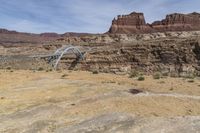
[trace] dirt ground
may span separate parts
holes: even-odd
[[[42,71],[0,70],[0,132],[86,132],[114,132],[118,131],[125,132],[182,132],[196,132],[200,131],[200,78],[195,78],[194,80],[181,78],[173,78],[169,77],[163,78],[157,80],[152,78],[152,76],[145,76],[145,81],[138,81],[137,78],[129,78],[128,75],[119,75],[99,73],[100,74],[92,74],[91,72],[77,71],[70,71],[48,72]],[[134,89],[142,91],[140,93],[136,94],[131,93],[131,90],[136,90]]]

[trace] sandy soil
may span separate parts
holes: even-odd
[[[188,126],[186,131],[196,132],[200,126],[200,79],[196,78],[193,82],[188,82],[189,79],[177,78],[172,78],[168,77],[157,80],[153,79],[152,76],[145,76],[145,81],[137,81],[137,79],[132,78],[128,78],[128,75],[99,74],[92,74],[91,72],[75,71],[47,72],[21,71],[0,70],[0,131],[3,132],[83,132],[114,132],[119,131],[126,132],[131,131],[138,132],[143,131],[160,132],[164,130],[171,132],[178,132],[182,130],[184,125]],[[138,89],[144,92],[137,94],[130,93],[130,89]],[[178,123],[173,130],[165,130],[169,128],[171,123]],[[92,126],[90,120],[99,123]],[[195,121],[195,124],[189,125]],[[102,125],[107,122],[109,124]],[[110,127],[105,126],[110,124]]]

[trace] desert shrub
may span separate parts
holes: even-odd
[[[43,71],[45,69],[43,67],[39,67],[38,70],[39,71]]]
[[[103,72],[106,73],[110,73],[110,70],[108,69],[104,69]]]
[[[54,70],[51,69],[47,69],[46,72],[50,72]]]
[[[2,100],[6,98],[4,97],[0,97],[1,100],[2,98]]]
[[[190,83],[193,83],[195,81],[192,79],[187,81]]]
[[[96,70],[95,70],[91,73],[96,74],[100,73]]]
[[[195,74],[191,73],[189,73],[185,75],[184,78],[190,79],[194,79],[195,78]]]
[[[160,79],[161,78],[161,74],[158,72],[156,73],[154,73],[153,76],[154,79]]]
[[[139,74],[139,72],[134,70],[132,70],[129,74],[129,78],[133,78],[138,76]]]
[[[5,69],[10,70],[11,70],[11,67],[8,67]]]
[[[30,70],[34,73],[37,71],[35,70]]]
[[[139,78],[138,76],[138,81],[144,81],[146,79],[142,76],[140,76]]]
[[[64,78],[70,75],[67,74],[64,74],[60,77]]]
[[[14,72],[12,69],[10,72]]]
[[[73,71],[78,71],[79,69],[78,68],[74,68]]]

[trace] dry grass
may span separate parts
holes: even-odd
[[[10,72],[1,70],[0,87],[1,98],[0,101],[0,114],[4,114],[13,113],[20,110],[25,110],[28,108],[40,105],[45,105],[49,103],[53,103],[59,105],[64,103],[67,104],[74,105],[64,111],[59,117],[67,114],[72,116],[83,117],[95,115],[105,112],[126,112],[142,116],[172,116],[195,115],[200,115],[200,103],[198,100],[167,97],[135,97],[131,94],[127,95],[130,88],[138,88],[144,91],[148,91],[154,93],[174,93],[192,95],[200,96],[199,86],[200,82],[197,78],[194,83],[189,83],[180,78],[170,78],[160,79],[159,82],[151,76],[144,76],[145,80],[142,82],[135,79],[130,79],[129,77],[110,74],[99,73],[98,75],[88,72],[78,71],[74,72],[62,71],[61,73],[55,72],[47,73],[44,71],[37,72],[27,71],[15,71],[11,73]],[[67,73],[67,79],[61,79],[62,75]],[[122,92],[122,96],[117,96]],[[123,93],[127,93],[124,97]]]

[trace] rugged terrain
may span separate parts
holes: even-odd
[[[37,39],[35,42],[30,40],[28,37],[22,38],[12,38],[13,40],[8,42],[7,40],[8,36],[4,37],[4,35],[0,38],[2,43],[0,52],[1,58],[1,62],[0,67],[5,68],[10,67],[14,69],[33,69],[37,70],[39,67],[43,67],[45,69],[49,69],[48,61],[44,59],[38,58],[33,58],[33,56],[46,55],[54,53],[57,49],[65,45],[73,44],[74,46],[78,46],[82,51],[86,52],[84,59],[79,62],[73,62],[77,59],[75,55],[67,55],[63,57],[58,67],[62,69],[72,69],[87,70],[91,71],[96,70],[103,72],[121,73],[125,73],[129,72],[134,69],[148,74],[159,71],[165,73],[175,73],[179,74],[192,73],[199,75],[200,70],[199,66],[200,52],[199,50],[200,46],[200,31],[194,31],[192,32],[170,32],[162,33],[142,34],[136,35],[118,34],[90,35],[79,37],[75,36],[73,37],[51,38],[51,40],[41,40]]]
[[[104,34],[70,33],[61,34],[51,33],[34,34],[11,31],[4,29],[0,29],[0,132],[13,133],[58,132],[83,133],[81,132],[103,133],[118,132],[143,133],[177,132],[186,133],[191,132],[198,133],[200,130],[200,44],[199,13],[183,14],[176,14],[168,15],[164,20],[155,22],[151,24],[146,24],[143,14],[134,12],[129,15],[121,16],[114,20],[109,32]],[[83,60],[78,60],[76,55],[72,52],[64,55],[58,65],[57,71],[54,70],[49,60],[49,56],[62,46],[76,46],[84,55]]]
[[[151,24],[146,23],[145,18],[143,13],[138,13],[134,12],[128,15],[118,15],[118,17],[113,19],[111,27],[108,33],[116,34],[127,34],[146,33],[164,32],[169,31],[193,31],[200,30],[200,14],[195,12],[187,14],[176,13],[167,15],[166,18],[160,21],[156,21]]]
[[[14,70],[12,73],[10,70],[0,70],[0,132],[16,133],[21,132],[25,133],[46,132],[68,132],[72,133],[93,132],[91,133],[100,132],[104,133],[107,132],[125,132],[135,133],[144,132],[151,133],[160,132],[180,132],[185,133],[192,132],[197,133],[200,129],[200,92],[199,88],[200,84],[200,79],[196,78],[193,82],[189,82],[189,79],[179,78],[173,78],[167,77],[160,79],[153,79],[152,76],[145,76],[145,81],[138,81],[137,78],[130,78],[126,75],[123,76],[110,74],[93,74],[89,72],[77,71],[70,71],[46,72]]]

